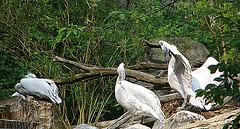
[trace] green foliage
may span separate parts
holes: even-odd
[[[0,102],[6,99],[7,98],[12,97],[10,96],[14,93],[16,82],[23,77],[26,72],[27,72],[22,65],[20,61],[13,58],[13,53],[9,51],[5,51],[6,49],[0,47],[0,74]],[[8,57],[6,54],[6,53],[9,55]]]
[[[200,89],[198,92],[198,94],[202,96],[203,95],[202,92],[205,92],[205,97],[209,99],[207,100],[213,100],[221,105],[223,104],[223,98],[225,98],[227,96],[237,97],[240,96],[238,83],[240,82],[236,79],[233,77],[236,77],[239,72],[240,74],[240,70],[239,67],[232,65],[221,63],[217,64],[219,65],[213,65],[208,68],[211,70],[211,73],[214,73],[218,68],[220,72],[224,72],[221,78],[215,78],[214,80],[219,82],[223,82],[223,85],[217,86],[214,84],[210,84],[206,86],[205,90],[201,91]],[[224,89],[226,90],[223,90]]]

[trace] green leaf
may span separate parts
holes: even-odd
[[[223,103],[223,101],[219,95],[214,95],[216,96],[213,96],[214,101],[220,104],[221,106]]]
[[[92,38],[94,35],[94,33],[92,32],[90,32],[88,33],[90,38]]]
[[[222,63],[220,63],[219,66],[219,71],[222,72],[226,69],[224,64]]]
[[[93,29],[93,31],[98,31],[104,29],[101,27],[92,27]]]
[[[240,40],[238,38],[234,37],[230,42],[230,44],[233,48],[233,46],[238,46],[240,44]]]
[[[206,90],[214,88],[216,85],[214,84],[208,84],[205,89]]]
[[[77,35],[78,31],[77,29],[74,29],[72,30],[73,34]]]
[[[200,90],[196,90],[197,94],[197,96],[202,96],[206,94],[206,91],[204,90],[198,89]]]
[[[220,96],[222,94],[223,90],[222,91],[222,86],[218,86],[217,89],[217,94]]]
[[[121,12],[119,11],[113,11],[109,13],[109,16],[112,16],[117,14]]]
[[[63,39],[64,40],[66,40],[72,32],[73,31],[69,30],[68,29],[67,34]]]
[[[217,100],[219,101],[217,101],[221,106],[223,103],[223,101],[219,96]]]
[[[229,125],[229,123],[228,123],[222,127],[224,128],[222,129],[228,129]]]
[[[212,92],[210,91],[208,92],[206,92],[205,97],[210,98],[211,98],[212,94]]]
[[[64,31],[63,33],[59,33],[56,38],[56,43],[59,43],[62,39],[62,35],[63,37]]]
[[[224,38],[223,41],[226,42],[232,39],[231,37],[226,37],[228,38]]]
[[[211,71],[211,74],[216,72],[217,68],[218,70],[218,65],[211,65],[207,68]]]
[[[220,82],[224,79],[219,77],[217,78],[216,78],[213,80]]]
[[[86,28],[88,27],[82,26],[78,26],[78,30],[82,31]]]
[[[62,33],[62,31],[66,30],[66,27],[61,28],[59,29],[59,33]]]
[[[198,16],[204,16],[209,15],[213,14],[211,15],[218,13],[214,10],[208,10],[203,13]]]
[[[123,20],[125,19],[125,15],[124,14],[120,14],[119,17],[122,21]]]

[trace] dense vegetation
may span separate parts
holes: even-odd
[[[76,61],[106,67],[116,67],[122,61],[128,65],[133,64],[144,57],[144,45],[140,42],[144,39],[151,41],[153,38],[162,37],[189,37],[204,44],[209,50],[212,55],[222,63],[219,66],[222,70],[229,71],[223,76],[233,78],[239,73],[240,55],[239,51],[240,47],[240,17],[239,2],[219,0],[217,1],[206,0],[187,2],[181,2],[175,1],[170,5],[169,1],[127,0],[80,0],[76,1],[66,0],[36,0],[32,1],[16,0],[4,0],[0,2],[1,17],[0,15],[0,32],[1,36],[0,41],[0,77],[0,101],[10,97],[14,90],[14,86],[23,76],[29,72],[35,73],[38,77],[47,78],[64,78],[82,72],[80,69],[70,65],[54,62],[52,59],[57,56]],[[116,118],[117,116],[105,115],[111,112],[121,111],[121,106],[115,106],[116,102],[113,93],[115,82],[115,77],[102,77],[98,79],[66,85],[59,85],[60,89],[60,95],[63,101],[58,107],[67,126],[74,124],[85,123],[96,123],[97,121]],[[233,96],[239,96],[237,81],[235,79],[232,88],[225,79],[226,84],[218,88],[211,86],[207,87],[212,90],[208,98],[221,103],[222,98],[221,94]],[[227,93],[218,92],[224,88],[227,88]]]

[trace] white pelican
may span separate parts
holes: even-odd
[[[46,99],[50,99],[53,103],[57,103],[58,104],[62,102],[61,98],[58,95],[58,88],[55,84],[54,81],[47,79],[38,79],[36,76],[36,75],[29,73],[25,78],[21,79],[21,82],[16,84],[15,88],[17,92],[25,96],[28,95],[36,96],[40,98]],[[20,95],[16,94],[16,95],[21,97]]]
[[[132,115],[133,116],[130,124],[132,124],[133,120],[135,115],[150,115],[156,118],[158,122],[162,123],[163,125],[165,118],[165,116],[161,109],[161,104],[159,99],[154,92],[140,85],[134,84],[125,80],[125,74],[124,63],[121,63],[118,68],[117,71],[119,75],[116,82],[115,91],[115,95],[116,99],[121,106],[129,111]]]
[[[206,61],[201,67],[196,70],[192,72],[190,64],[188,60],[177,50],[176,46],[168,44],[167,42],[163,41],[159,41],[159,43],[165,55],[171,55],[171,58],[169,62],[168,69],[168,80],[171,87],[176,90],[181,94],[184,99],[184,101],[181,108],[178,108],[177,110],[185,108],[185,107],[187,100],[187,95],[191,96],[189,100],[190,103],[195,106],[203,109],[210,110],[211,108],[211,104],[206,104],[204,97],[196,97],[196,95],[195,91],[198,89],[202,89],[204,90],[206,86],[210,83],[215,83],[213,84],[219,85],[220,83],[213,80],[217,77],[221,77],[219,76],[223,73],[217,70],[214,74],[211,74],[209,68],[208,70],[208,66],[218,64],[218,61],[211,57],[209,57]]]
[[[191,88],[192,75],[191,74],[192,72],[190,64],[188,60],[177,50],[176,46],[168,44],[167,42],[163,41],[159,41],[160,44],[162,49],[166,56],[171,55],[171,59],[169,60],[168,69],[168,80],[170,87],[176,90],[180,93],[184,100],[183,105],[176,110],[179,110],[184,109],[186,105],[187,101],[187,95],[189,95],[194,96],[195,94]]]

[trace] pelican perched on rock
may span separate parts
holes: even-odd
[[[195,106],[203,109],[210,110],[211,108],[211,104],[207,104],[205,99],[203,98],[205,97],[196,97],[196,95],[195,91],[199,89],[203,89],[204,90],[206,86],[210,83],[213,83],[219,85],[220,83],[213,80],[217,77],[221,77],[220,76],[222,73],[217,70],[214,74],[211,74],[209,68],[208,70],[208,66],[218,64],[218,61],[211,57],[209,57],[206,61],[201,67],[196,70],[192,72],[190,64],[188,60],[177,50],[176,46],[168,44],[167,42],[163,41],[159,41],[159,43],[165,55],[171,55],[171,58],[169,62],[168,69],[168,80],[171,87],[176,90],[181,94],[184,99],[184,101],[181,107],[176,110],[183,109],[184,109],[187,101],[187,95],[191,96],[189,100],[190,103]]]
[[[134,84],[125,80],[125,74],[124,63],[121,63],[117,69],[117,71],[119,75],[116,82],[115,91],[115,95],[116,99],[121,106],[129,111],[132,115],[133,116],[130,124],[132,124],[133,120],[135,115],[150,115],[156,118],[158,122],[164,123],[165,116],[161,109],[161,104],[159,99],[154,92],[140,85]]]
[[[16,84],[15,88],[17,92],[16,92],[14,96],[18,96],[22,97],[24,99],[22,96],[21,95],[25,96],[28,95],[36,96],[40,98],[46,99],[50,99],[53,103],[57,103],[58,104],[62,102],[61,98],[58,95],[58,88],[54,82],[54,81],[47,79],[38,79],[35,74],[29,73],[29,74],[24,77],[26,78],[21,79],[21,82]],[[18,95],[19,93],[22,94],[20,95]]]

